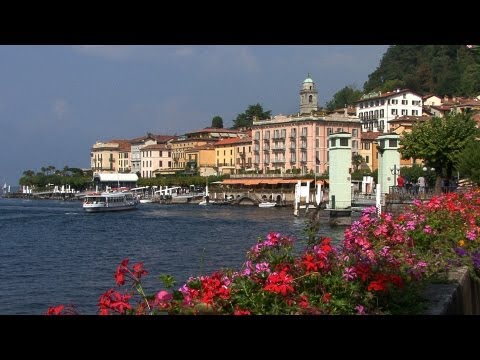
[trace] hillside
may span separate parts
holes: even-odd
[[[368,80],[364,85],[364,92],[378,91],[390,91],[396,88],[408,88],[423,94],[432,93],[439,95],[478,96],[480,92],[480,54],[476,51],[469,49],[464,45],[395,45],[390,47],[384,55],[377,69],[369,75]]]

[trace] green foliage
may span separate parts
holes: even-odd
[[[212,119],[212,122],[211,127],[214,128],[223,128],[223,121],[222,117],[218,116],[214,116]]]
[[[436,191],[439,192],[441,185],[441,178],[445,176],[450,179],[457,163],[459,155],[464,149],[467,143],[477,134],[476,123],[472,120],[470,116],[462,114],[457,114],[453,115],[448,115],[443,118],[434,117],[430,120],[413,126],[412,133],[403,133],[404,137],[400,141],[401,148],[399,150],[403,159],[407,159],[411,158],[424,160],[427,167],[434,167],[437,176],[436,185]]]
[[[352,156],[352,162],[355,171],[358,171],[359,167],[364,161],[363,157],[359,154],[355,154],[353,155]]]
[[[471,140],[467,145],[460,155],[458,161],[458,170],[462,176],[470,179],[474,184],[480,185],[480,141],[476,140]]]
[[[92,183],[92,171],[87,171],[85,172],[78,168],[70,168],[66,165],[63,170],[55,170],[55,166],[50,166],[46,167],[42,167],[40,172],[35,173],[33,170],[28,170],[24,171],[22,176],[19,181],[19,185],[35,186],[38,190],[48,189],[48,184],[53,184],[57,186],[68,185],[77,190],[84,190],[90,187]]]
[[[332,111],[336,109],[345,107],[345,105],[351,105],[361,97],[362,93],[360,90],[356,89],[352,86],[346,86],[334,94],[333,99],[326,104],[327,109]]]
[[[271,114],[271,110],[267,111],[264,111],[262,106],[258,103],[254,105],[250,105],[244,113],[239,114],[233,122],[234,123],[233,127],[234,129],[245,128],[249,128],[252,127],[254,115],[259,119],[257,120],[262,120],[270,118]]]
[[[429,171],[424,171],[422,165],[415,164],[410,167],[402,167],[400,171],[401,174],[406,181],[412,181],[410,182],[415,183],[417,182],[419,177],[422,176],[424,177],[429,187],[434,185],[435,183],[435,172]]]
[[[473,51],[462,45],[396,45],[390,47],[384,55],[378,68],[369,75],[369,79],[364,85],[364,92],[379,91],[390,91],[396,88],[407,88],[422,93],[433,93],[441,95],[477,96],[480,91],[480,57]]]

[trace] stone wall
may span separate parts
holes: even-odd
[[[424,295],[429,302],[429,306],[424,315],[469,315],[480,314],[480,281],[473,279],[470,275],[467,267],[462,267],[450,272],[448,277],[449,283],[430,284],[425,290]]]

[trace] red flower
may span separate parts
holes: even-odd
[[[237,307],[236,307],[234,311],[234,315],[251,315],[251,312],[248,310],[243,310]]]
[[[264,288],[265,291],[276,293],[285,296],[289,293],[294,291],[294,287],[290,284],[293,282],[293,278],[284,271],[279,272],[281,273],[271,273],[267,279],[267,284]]]
[[[332,297],[330,293],[326,292],[328,293],[326,293],[322,296],[321,301],[326,304],[327,303],[331,300],[331,296]]]
[[[46,315],[61,315],[61,313],[64,309],[65,306],[63,305],[59,305],[55,307],[50,307],[47,311]]]
[[[317,271],[318,269],[317,265],[315,262],[315,256],[312,255],[307,253],[303,258],[302,262],[305,267],[306,271],[306,273],[310,273],[312,271]]]
[[[148,273],[143,267],[143,263],[141,262],[133,265],[133,270],[134,276],[138,279],[139,279],[143,276],[141,275],[147,275]]]

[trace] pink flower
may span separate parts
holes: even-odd
[[[425,232],[423,233],[431,234],[433,232],[432,228],[428,225],[426,225],[423,231]]]
[[[156,294],[156,302],[159,303],[166,303],[173,299],[173,295],[168,292],[164,290],[161,291]]]
[[[473,230],[466,232],[466,238],[472,241],[474,241],[475,240],[477,236],[475,231]]]
[[[357,310],[357,314],[360,315],[364,315],[366,314],[364,306],[359,304],[354,308]]]
[[[352,280],[356,278],[357,276],[356,272],[354,267],[346,267],[344,272],[342,276],[343,279],[349,281],[347,280]]]

